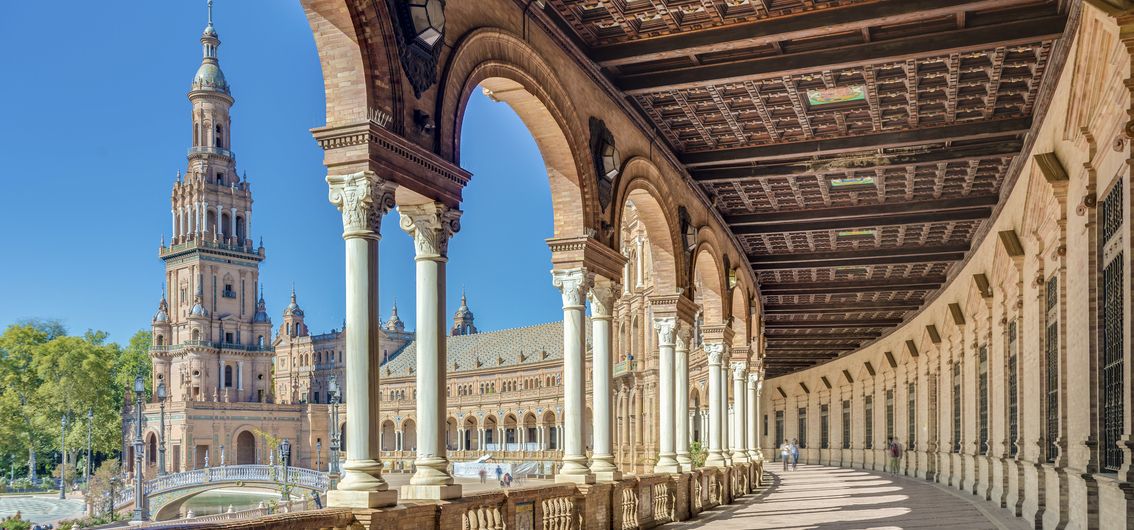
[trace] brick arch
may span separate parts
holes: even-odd
[[[693,278],[700,281],[701,285],[699,289],[695,287],[694,298],[702,308],[705,325],[719,325],[725,323],[732,308],[728,301],[727,281],[721,266],[720,255],[713,243],[709,241],[702,241],[697,246],[694,252],[693,267]]]
[[[465,109],[473,90],[480,85],[498,94],[495,99],[508,103],[528,128],[535,140],[547,169],[552,194],[555,237],[574,237],[586,234],[588,228],[597,227],[597,202],[592,184],[595,180],[589,145],[589,134],[565,89],[550,66],[522,39],[499,29],[478,29],[467,34],[458,42],[445,70],[439,87],[437,151],[447,160],[460,164],[460,138]]]
[[[304,3],[305,12],[313,32],[322,70],[326,97],[326,126],[336,126],[367,121],[379,114],[389,118],[387,128],[398,133],[402,132],[406,110],[403,101],[404,90],[394,30],[390,24],[393,19],[384,1],[356,2],[344,0],[309,0]]]
[[[616,204],[621,206],[613,209],[613,226],[621,227],[628,202],[633,202],[646,228],[649,239],[655,272],[654,281],[659,293],[672,293],[682,284],[684,255],[681,249],[680,236],[680,224],[676,217],[678,205],[671,199],[673,195],[665,192],[657,186],[661,180],[657,168],[647,158],[635,157],[625,162],[617,183]],[[621,244],[619,237],[613,242],[616,251]]]

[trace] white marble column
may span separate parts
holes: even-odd
[[[232,244],[239,244],[237,237],[236,223],[237,211],[236,207],[232,207],[230,210],[230,225],[229,242]]]
[[[735,463],[749,463],[747,448],[748,449],[746,438],[747,434],[746,393],[746,373],[747,363],[735,361],[732,365],[733,383],[733,433],[732,458]]]
[[[460,211],[438,203],[399,206],[400,226],[414,239],[416,270],[416,317],[417,327],[415,338],[417,346],[416,369],[418,432],[415,466],[416,470],[409,484],[401,488],[402,498],[440,500],[461,497],[461,488],[449,473],[445,437],[447,401],[445,388],[447,352],[445,330],[446,317],[445,304],[447,248],[450,237],[459,230]]]
[[[251,223],[251,211],[246,209],[245,214],[245,227],[244,240],[252,240]],[[240,240],[239,244],[242,246],[245,242]]]
[[[214,240],[223,240],[223,209],[222,205],[218,204],[216,206],[216,222],[214,228]]]
[[[612,402],[612,312],[614,303],[621,289],[618,284],[609,280],[599,278],[588,295],[591,303],[592,341],[593,451],[590,469],[599,481],[616,481],[621,479],[621,473],[616,467],[612,450],[612,427],[613,423]]]
[[[171,245],[173,244],[172,241],[175,241],[178,235],[177,218],[177,213],[176,209],[171,209],[171,224],[172,236]]]
[[[564,319],[563,323],[564,341],[563,363],[564,417],[564,446],[563,463],[556,477],[556,482],[593,483],[596,477],[588,468],[584,445],[585,385],[585,301],[593,282],[593,274],[582,268],[552,271],[553,285],[561,291],[563,303]]]
[[[727,465],[732,465],[731,438],[731,431],[729,394],[728,389],[731,377],[728,363],[722,357],[722,363],[719,369],[721,376],[721,391],[719,396],[720,402],[720,406],[718,410],[720,411],[721,441],[722,456]]]
[[[746,408],[747,414],[747,446],[749,459],[754,462],[762,460],[759,448],[759,442],[758,421],[760,420],[759,407],[759,401],[757,395],[757,386],[759,378],[758,373],[749,373],[747,380],[747,404]]]
[[[676,445],[676,458],[683,472],[692,471],[692,462],[689,452],[691,415],[688,407],[689,387],[688,353],[689,329],[688,324],[681,324],[677,334],[675,348],[675,415],[677,422],[675,429]]]
[[[654,473],[678,473],[681,469],[676,459],[675,428],[676,411],[675,406],[675,363],[674,354],[677,323],[675,317],[654,317],[654,327],[658,334],[659,365],[659,377],[658,381],[659,401],[658,423],[659,429],[659,454],[654,469]]]
[[[708,400],[709,414],[708,454],[704,466],[724,467],[726,463],[723,456],[721,443],[722,435],[722,413],[721,409],[723,388],[722,373],[720,368],[725,349],[724,344],[720,343],[705,343],[704,348],[708,362]]]
[[[200,226],[199,233],[203,239],[206,233],[209,229],[207,222],[207,216],[209,208],[209,202],[203,202],[202,208],[200,212]]]
[[[379,408],[379,377],[380,371],[378,283],[378,245],[381,216],[393,206],[395,185],[379,179],[368,171],[346,175],[328,175],[329,199],[342,213],[346,251],[346,300],[345,357],[345,395],[350,399],[346,414],[346,460],[342,466],[343,476],[336,488],[328,493],[328,505],[336,507],[369,508],[396,505],[397,493],[389,489],[382,475],[382,465],[379,459],[379,437],[374,430],[380,425]]]
[[[636,240],[636,269],[635,288],[644,288],[643,278],[644,274],[644,242],[643,238],[639,236]]]

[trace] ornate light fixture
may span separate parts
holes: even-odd
[[[445,0],[387,0],[390,11],[394,16],[394,26],[399,40],[399,55],[403,69],[414,90],[417,97],[434,84],[439,56],[444,43],[445,15]]]

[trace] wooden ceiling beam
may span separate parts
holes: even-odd
[[[862,30],[877,26],[887,26],[935,18],[961,11],[975,11],[1034,3],[1034,0],[885,0],[875,3],[811,11],[794,16],[763,19],[752,23],[732,24],[701,31],[681,33],[591,48],[589,55],[599,66],[608,67],[682,57],[691,55],[757,47],[789,40],[804,39],[828,34]]]
[[[686,153],[680,156],[681,162],[691,168],[729,163],[739,163],[778,160],[808,156],[820,156],[876,149],[905,147],[931,143],[964,141],[1000,137],[1010,134],[1026,134],[1031,128],[1031,117],[983,121],[915,129],[793,142],[769,144],[750,147]]]
[[[877,332],[861,331],[860,332],[850,333],[805,334],[807,335],[791,334],[765,334],[765,338],[769,341],[805,340],[854,340],[858,341],[871,340],[881,337],[881,333]]]
[[[882,292],[928,290],[937,290],[945,281],[945,277],[925,277],[919,278],[823,282],[805,283],[761,284],[760,293],[765,296],[789,296],[839,294],[870,292]]]
[[[966,197],[906,202],[894,202],[843,207],[764,212],[755,214],[725,215],[725,222],[733,227],[733,231],[738,234],[770,233],[851,228],[915,223],[985,219],[991,215],[991,208],[998,203],[999,197],[995,195],[977,195]]]
[[[764,314],[834,313],[904,311],[915,310],[921,307],[920,300],[893,302],[861,302],[810,304],[790,304],[768,305],[764,306]]]
[[[630,95],[639,95],[662,91],[774,78],[888,62],[895,62],[928,56],[968,52],[987,48],[1028,44],[1061,37],[1066,23],[1066,16],[1052,13],[1051,9],[1045,6],[1036,11],[1036,16],[982,26],[958,29],[940,33],[921,35],[836,47],[823,47],[809,51],[682,68],[653,71],[618,77],[614,80],[618,88]]]
[[[851,319],[829,320],[801,320],[765,321],[765,329],[793,329],[816,328],[875,328],[888,327],[900,324],[902,319],[890,318],[892,319]]]
[[[1018,155],[1023,147],[1023,141],[1017,138],[970,146],[965,146],[913,154],[898,154],[882,155],[873,160],[869,158],[855,159],[854,167],[837,167],[832,163],[847,159],[842,158],[732,167],[705,167],[691,170],[690,174],[695,181],[706,183],[755,181],[760,179],[838,174],[840,176],[848,172],[896,169],[912,166],[932,165],[975,160],[986,160]]]
[[[828,252],[784,254],[748,256],[754,270],[776,270],[802,268],[834,267],[915,263],[926,263],[944,261],[958,261],[964,258],[964,254],[968,251],[968,245],[962,244],[928,247],[907,247]]]

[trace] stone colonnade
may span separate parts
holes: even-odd
[[[380,218],[394,206],[396,185],[368,172],[328,176],[331,202],[342,212],[346,253],[346,298],[345,393],[351,397],[346,420],[346,455],[341,482],[329,497],[330,505],[367,508],[395,505],[398,497],[382,477],[379,449],[377,338],[378,328],[378,249]],[[612,451],[613,407],[613,374],[612,307],[622,290],[617,280],[590,271],[585,265],[552,270],[552,283],[562,294],[564,316],[562,462],[556,481],[583,484],[621,480]],[[447,242],[459,229],[460,211],[436,202],[398,205],[401,228],[414,238],[416,255],[417,341],[417,452],[412,482],[401,490],[401,498],[442,500],[461,497],[461,490],[447,470],[444,305]],[[688,354],[695,304],[683,296],[651,299],[659,350],[659,451],[655,473],[690,472],[688,395],[689,383]],[[747,462],[760,451],[748,434],[758,415],[756,407],[745,407],[755,396],[759,375],[744,362],[722,363],[720,359],[729,336],[721,333],[720,340],[705,347],[710,357],[710,456],[705,465],[722,467]],[[589,300],[592,314],[593,456],[589,461],[584,440],[585,403],[586,305]],[[726,445],[724,435],[729,418],[725,387],[731,376],[734,391],[732,443]],[[608,270],[621,271],[622,262]]]

